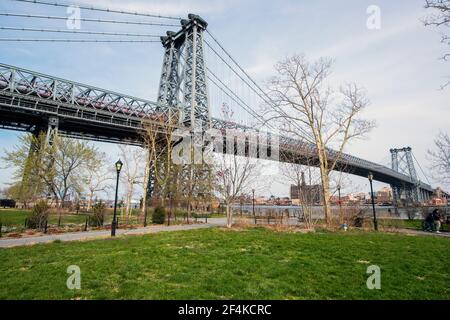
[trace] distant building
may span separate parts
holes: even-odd
[[[368,194],[363,192],[360,192],[356,194],[355,197],[361,202],[362,202],[366,201],[369,197],[369,195]]]
[[[290,186],[290,198],[292,199],[292,203],[298,203],[319,204],[322,202],[322,187],[320,184],[314,185],[306,185],[305,180],[304,174],[302,171],[301,176],[301,186],[293,185]]]
[[[255,197],[255,204],[258,205],[266,205],[268,200],[263,196],[259,196],[261,197]]]
[[[392,203],[393,199],[392,191],[391,188],[387,187],[384,187],[376,193],[376,200],[378,204],[391,203]]]
[[[449,197],[449,194],[445,192],[442,188],[438,187],[434,190],[433,195],[431,200],[431,204],[434,205],[447,205]]]

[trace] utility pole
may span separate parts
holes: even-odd
[[[375,208],[374,195],[372,182],[373,180],[373,176],[372,172],[369,172],[368,177],[370,184],[371,196],[371,200],[373,212],[373,219],[374,227],[375,231],[378,231],[378,225]]]

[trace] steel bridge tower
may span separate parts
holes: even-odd
[[[203,34],[207,27],[207,22],[197,15],[189,14],[187,20],[181,20],[182,29],[177,32],[168,31],[167,36],[161,37],[161,41],[165,50],[164,55],[158,95],[158,106],[163,111],[167,111],[172,108],[178,109],[181,113],[180,122],[192,128],[200,122],[203,128],[210,126],[210,113],[204,50]]]
[[[181,29],[177,32],[167,31],[166,36],[160,37],[164,50],[163,62],[157,100],[158,110],[162,113],[170,115],[172,110],[179,110],[179,123],[188,127],[192,130],[205,130],[210,127],[211,122],[205,60],[203,34],[207,27],[207,22],[197,15],[189,14],[187,19],[181,20]],[[155,186],[155,179],[154,175],[155,165],[151,160],[148,170],[147,199],[151,199]]]
[[[418,202],[423,202],[424,196],[420,190],[420,182],[418,179],[413,160],[412,151],[411,147],[405,147],[403,148],[398,148],[390,149],[391,157],[391,161],[392,169],[397,172],[404,174],[410,177],[413,186],[407,186],[391,185],[393,192],[393,200],[396,207],[403,192],[405,193],[407,203]]]

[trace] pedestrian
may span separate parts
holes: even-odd
[[[441,215],[438,209],[434,209],[432,213],[433,220],[436,228],[436,233],[440,233],[440,231],[442,219]]]

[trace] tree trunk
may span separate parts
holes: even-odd
[[[319,152],[320,172],[322,187],[322,193],[324,212],[326,223],[328,225],[330,224],[331,220],[331,209],[330,200],[329,181],[328,170],[326,160],[325,150],[321,150],[320,146],[319,148]]]
[[[88,204],[87,209],[87,211],[90,211],[92,206],[93,193],[91,192],[89,196]]]
[[[192,210],[192,208],[190,200],[188,201],[187,216],[187,223],[189,224],[190,219]]]
[[[323,203],[325,218],[327,225],[330,224],[331,220],[331,211],[330,198],[329,183],[329,179],[328,174],[326,171],[326,169],[322,169],[322,167],[320,168],[321,174],[322,189],[323,197]]]
[[[232,209],[230,204],[228,203],[226,203],[226,208],[227,224],[227,228],[231,228],[232,226]]]
[[[125,212],[127,217],[130,217],[132,209],[131,207],[131,203],[134,189],[131,185],[131,187],[129,187],[129,191],[127,195],[126,204],[126,212]]]

